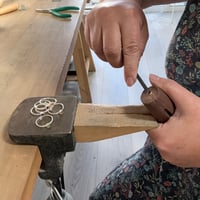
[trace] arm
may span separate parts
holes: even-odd
[[[148,30],[146,18],[142,9],[152,5],[176,2],[180,2],[180,0],[113,0],[104,0],[94,8],[87,16],[85,22],[85,33],[86,39],[89,45],[100,58],[105,61],[110,63],[114,67],[120,67],[124,66],[124,75],[126,82],[128,86],[132,86],[136,80],[137,72],[140,59],[144,51],[148,37]]]

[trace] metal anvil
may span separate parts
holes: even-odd
[[[56,96],[57,101],[64,105],[63,113],[53,116],[54,120],[50,127],[41,128],[36,126],[35,122],[38,116],[31,115],[30,111],[35,102],[44,97],[35,97],[26,99],[21,103],[19,105],[13,113],[10,119],[8,127],[8,133],[13,142],[18,144],[37,145],[40,150],[44,165],[44,169],[40,176],[41,178],[55,180],[62,174],[64,158],[66,152],[73,151],[76,143],[85,142],[91,142],[105,139],[154,128],[159,125],[149,112],[143,105],[139,106],[107,106],[91,104],[79,103],[77,96],[70,95],[66,96]]]

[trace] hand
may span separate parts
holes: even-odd
[[[158,149],[162,157],[167,161],[175,165],[182,167],[200,167],[200,127],[199,123],[200,117],[200,98],[196,96],[184,88],[174,81],[158,77],[154,75],[151,75],[150,78],[151,83],[165,91],[175,104],[176,108],[174,115],[165,123],[160,125],[158,128],[147,131],[154,143]]]
[[[125,79],[128,86],[133,85],[136,80],[137,71],[139,62],[144,50],[146,43],[148,39],[148,31],[146,19],[143,12],[141,7],[136,1],[132,0],[106,0],[101,3],[88,14],[85,21],[85,33],[86,39],[89,45],[94,51],[101,59],[110,63],[114,67],[120,67],[124,66]]]

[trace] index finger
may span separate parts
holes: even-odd
[[[122,39],[123,53],[124,73],[125,79],[128,86],[130,86],[134,84],[136,80],[137,72],[139,63],[143,50],[141,50],[140,43],[140,37],[142,37],[140,33],[139,26],[138,28],[136,24],[133,24],[135,25],[128,23],[125,22],[122,29]]]

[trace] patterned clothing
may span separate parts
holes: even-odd
[[[161,157],[155,146],[151,142],[148,138],[143,148],[124,161],[118,166],[98,185],[96,189],[91,195],[89,199],[92,200],[200,200],[200,168],[182,168],[172,165],[161,158]],[[166,72],[168,77],[175,80],[189,90],[199,96],[200,96],[200,0],[189,0],[186,6],[185,10],[177,27],[168,50],[166,61]]]
[[[168,51],[166,59],[166,70],[168,78],[174,79],[183,86],[192,92],[199,96],[200,96],[200,1],[196,0],[190,0],[187,5],[179,23],[174,34],[170,45]]]
[[[104,179],[102,183],[98,185],[95,191],[90,197],[90,200],[200,200],[200,169],[192,169],[188,168],[186,169],[177,167],[163,160],[155,147],[148,139],[144,147],[133,155],[124,161],[118,166]]]

